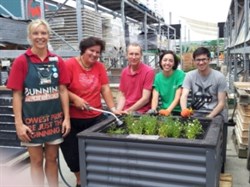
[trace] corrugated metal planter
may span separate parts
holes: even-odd
[[[200,119],[201,123],[208,126],[204,135],[203,139],[196,139],[192,140],[180,138],[161,138],[155,139],[154,136],[132,138],[127,135],[112,135],[104,133],[114,120],[114,117],[108,117],[107,119],[96,125],[78,134],[80,157],[80,164],[81,184],[85,187],[185,187],[215,187],[219,185],[219,177],[222,161],[221,155],[222,139],[222,129],[213,125],[207,119]]]

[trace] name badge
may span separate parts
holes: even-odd
[[[49,61],[54,61],[58,62],[58,57],[54,56],[56,57],[49,57]]]

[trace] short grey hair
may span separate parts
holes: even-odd
[[[130,46],[139,47],[140,48],[140,52],[142,55],[142,46],[141,48],[140,44],[136,43],[130,43],[127,47],[127,52],[128,50],[128,49]]]

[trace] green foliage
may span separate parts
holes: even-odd
[[[166,123],[162,122],[162,124],[161,122],[158,130],[158,135],[161,137],[168,137],[168,136],[170,129],[169,130],[170,126]]]
[[[158,121],[157,117],[153,116],[145,115],[143,116],[142,116],[140,120],[144,125],[144,134],[149,135],[155,135],[157,132]]]
[[[131,115],[126,115],[124,118],[124,122],[128,125],[130,125],[134,122],[135,118]]]
[[[203,133],[203,129],[201,124],[200,123],[198,119],[193,119],[195,120],[185,122],[184,127],[185,137],[189,139],[194,139],[199,135]]]
[[[219,39],[218,41],[216,40],[200,41],[187,42],[182,44],[182,51],[183,53],[194,52],[194,50],[201,46],[206,47],[211,51],[216,52],[218,47],[219,51],[224,51],[224,39]]]
[[[128,133],[131,134],[142,134],[143,130],[143,126],[144,126],[142,122],[140,121],[142,120],[137,119],[133,116],[131,115],[127,115],[124,119],[125,123],[127,127]]]
[[[178,120],[175,120],[175,124],[174,122],[172,129],[171,127],[172,131],[172,137],[177,138],[179,138],[181,136],[183,127],[182,123]]]
[[[143,127],[144,125],[142,121],[138,119],[136,120],[132,123],[133,124],[127,125],[128,133],[131,134],[143,134]]]
[[[112,126],[108,129],[107,133],[110,134],[126,134],[127,133],[126,129],[122,128],[117,128],[115,124],[111,125]]]
[[[161,137],[170,137],[179,138],[181,135],[182,130],[182,126],[181,122],[177,119],[172,118],[174,117],[168,116],[170,117],[167,117],[162,121],[158,131],[158,135]]]
[[[163,137],[184,138],[193,139],[197,138],[197,136],[203,133],[203,129],[201,124],[199,120],[198,119],[188,120],[183,122],[178,119],[171,116],[165,117],[159,117],[147,115],[144,115],[139,117],[135,117],[131,115],[128,115],[124,117],[125,126],[119,128],[115,125],[110,127],[110,128],[107,133],[114,134],[135,134],[156,135],[160,135],[158,136]]]

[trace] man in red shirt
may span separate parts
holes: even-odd
[[[155,74],[153,68],[141,62],[142,54],[142,49],[139,45],[134,43],[129,45],[127,49],[128,67],[124,68],[121,74],[121,77],[119,89],[119,94],[117,106],[117,110],[121,111],[125,113],[137,112],[141,114],[147,112],[150,108],[150,104],[152,88],[153,83]]]

